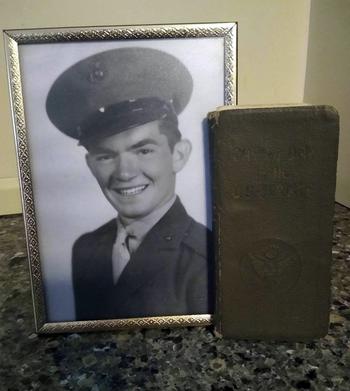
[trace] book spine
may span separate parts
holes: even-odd
[[[220,114],[217,112],[213,112],[208,114],[209,130],[209,135],[210,155],[212,179],[212,208],[214,247],[215,281],[215,301],[214,320],[215,328],[218,333],[222,334],[222,316],[221,312],[222,304],[222,290],[220,289],[221,273],[221,262],[218,261],[221,259],[221,238],[220,209],[218,201],[220,188],[218,178],[218,162],[214,157],[219,155],[218,144],[218,138],[214,134],[219,131],[219,120]]]

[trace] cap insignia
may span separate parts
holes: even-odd
[[[92,83],[100,82],[101,81],[105,78],[106,74],[106,71],[103,67],[101,63],[102,62],[94,62],[96,63],[92,64],[91,70],[88,76],[88,80]]]

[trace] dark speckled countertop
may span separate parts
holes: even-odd
[[[0,391],[33,390],[78,390],[95,391],[118,390],[324,390],[350,390],[350,210],[336,204],[333,258],[333,294],[329,334],[325,338],[308,343],[274,343],[250,342],[239,340],[226,340],[218,337],[211,328],[193,328],[112,332],[39,336],[34,333],[34,329],[23,225],[21,216],[1,217],[0,225]]]

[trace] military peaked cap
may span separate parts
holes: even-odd
[[[188,70],[181,61],[172,55],[156,49],[132,47],[104,51],[86,58],[76,63],[61,74],[54,82],[48,94],[46,102],[46,109],[48,116],[54,125],[65,134],[81,141],[87,139],[106,136],[119,133],[133,127],[166,117],[177,124],[177,116],[187,104],[191,96],[193,85],[192,78]]]

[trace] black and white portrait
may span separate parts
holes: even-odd
[[[20,55],[23,71],[23,91],[40,253],[48,321],[56,322],[78,320],[120,319],[175,315],[209,314],[213,312],[213,272],[210,180],[206,118],[207,113],[224,103],[224,47],[222,38],[206,38],[199,40],[193,38],[64,43],[21,46]]]

